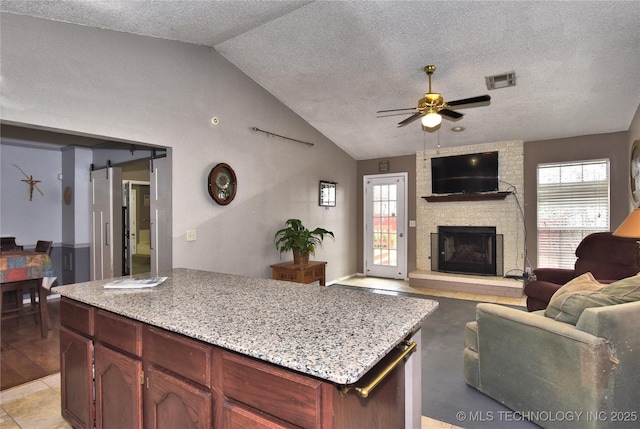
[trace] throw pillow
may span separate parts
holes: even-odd
[[[603,293],[621,298],[626,302],[640,301],[640,273],[638,275],[619,280],[603,287],[600,291]]]
[[[554,299],[552,299],[545,311],[545,316],[561,322],[569,323],[575,325],[583,312],[587,308],[600,307],[628,302],[623,299],[612,295],[605,294],[600,291],[580,291],[578,292],[572,292],[564,294]]]
[[[545,312],[545,316],[552,318],[555,320],[567,323],[576,324],[582,313],[587,308],[599,307],[620,304],[630,302],[640,301],[640,274],[620,280],[607,285],[601,285],[600,290],[590,291],[580,291],[564,293],[557,296],[554,294]],[[589,283],[584,279],[577,283],[584,282]]]
[[[590,271],[573,279],[564,285],[555,292],[551,298],[551,300],[555,299],[564,294],[573,292],[582,291],[597,291],[605,287],[597,281],[594,277]]]

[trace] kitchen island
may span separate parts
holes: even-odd
[[[437,306],[437,302],[426,299],[399,297],[187,269],[175,269],[158,275],[169,277],[165,282],[153,288],[125,290],[104,289],[105,280],[57,287],[53,290],[61,295],[61,358],[63,413],[76,427],[91,427],[94,419],[97,427],[126,422],[138,427],[155,427],[188,424],[199,427],[344,428],[365,424],[369,427],[415,427],[415,415],[419,416],[420,355],[401,358],[404,341],[419,340],[419,330],[424,320]],[[390,361],[399,361],[399,365],[382,380],[376,380],[380,371],[390,367]],[[371,378],[379,385],[370,392],[357,390],[361,383],[369,384]],[[95,407],[91,397],[95,389]]]

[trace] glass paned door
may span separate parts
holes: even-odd
[[[405,176],[391,175],[383,175],[385,176],[365,177],[365,263],[366,274],[371,276],[393,278],[406,278],[406,240],[405,233],[406,213]]]

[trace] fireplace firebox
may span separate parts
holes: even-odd
[[[438,233],[431,233],[431,240],[432,254],[431,261],[432,271],[491,276],[503,276],[503,238],[501,234],[496,234],[496,227],[472,226],[438,226]]]

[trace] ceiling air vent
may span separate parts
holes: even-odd
[[[485,77],[486,81],[487,88],[490,90],[504,88],[514,86],[516,85],[516,80],[515,71],[507,73]]]

